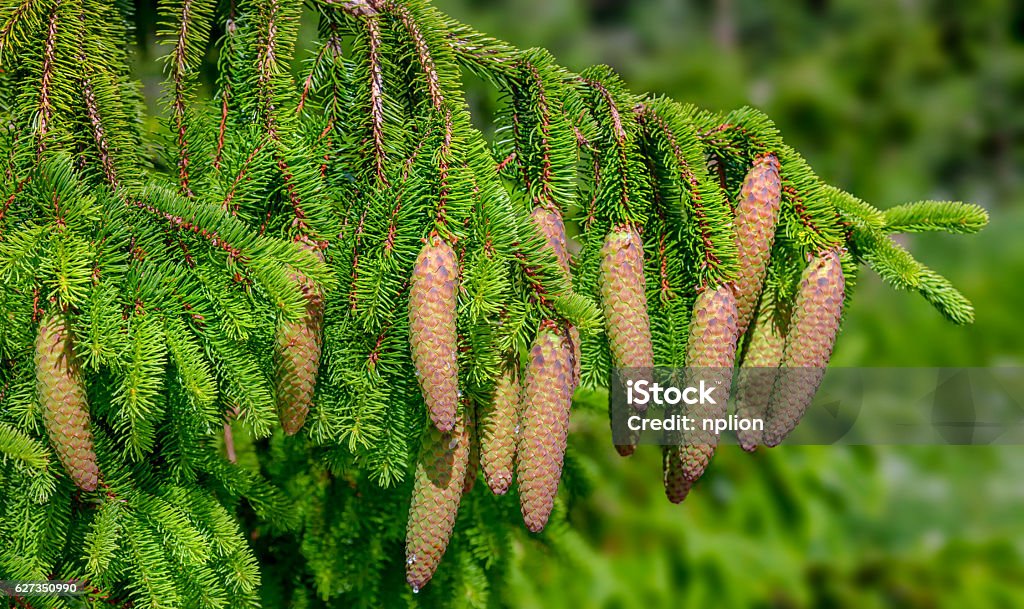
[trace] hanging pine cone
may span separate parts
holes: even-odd
[[[423,395],[432,420],[439,430],[446,431],[453,429],[458,400],[457,339],[456,326],[458,266],[456,255],[452,247],[435,234],[431,236],[417,258],[411,280],[409,306],[410,336],[412,357]]]
[[[628,457],[635,453],[637,443],[639,440],[640,432],[629,429],[626,423],[626,417],[615,417],[613,402],[609,394],[608,407],[608,414],[611,425],[613,438],[617,440],[614,447],[618,454],[623,457]]]
[[[663,482],[667,498],[673,503],[677,504],[682,502],[688,495],[694,483],[686,478],[684,474],[684,465],[683,452],[679,446],[664,446],[663,451]]]
[[[554,323],[547,321],[542,323],[530,351],[530,362],[525,374],[523,395],[522,430],[517,453],[519,486],[522,514],[529,531],[538,532],[544,528],[552,510],[563,466],[573,388],[572,379],[572,355],[566,340]]]
[[[781,202],[781,183],[778,161],[774,155],[768,154],[755,160],[741,187],[740,201],[737,206],[735,222],[739,269],[734,286],[737,303],[737,330],[741,335],[745,332],[750,322],[762,288],[774,240]]]
[[[549,247],[554,253],[564,274],[566,281],[571,284],[570,258],[564,222],[560,213],[556,211],[538,207],[532,213],[532,218],[546,239]],[[579,330],[569,323],[567,330],[574,361],[574,385],[579,386],[581,375],[581,351]]]
[[[430,581],[445,552],[452,533],[465,484],[470,452],[470,446],[466,436],[466,425],[464,417],[457,417],[451,432],[442,432],[431,425],[427,425],[420,449],[407,527],[406,548],[406,567],[407,581],[414,591],[418,591]]]
[[[321,353],[324,306],[323,296],[318,287],[302,275],[292,273],[291,280],[299,285],[305,300],[305,313],[299,321],[281,321],[276,330],[275,369],[275,392],[280,422],[287,435],[294,435],[302,428],[312,404]],[[306,249],[314,252],[322,262],[323,258],[318,250],[307,245]]]
[[[77,360],[73,352],[73,340],[64,317],[59,314],[49,314],[40,322],[35,347],[35,360],[38,398],[42,411],[46,430],[62,464],[77,487],[84,491],[93,491],[97,487],[99,472],[90,429],[90,420],[86,394]]]
[[[763,440],[767,446],[776,446],[796,427],[813,398],[824,376],[840,324],[845,292],[845,283],[839,253],[833,250],[825,252],[813,259],[803,272],[790,321],[778,378],[774,386],[769,406],[769,415]]]
[[[623,372],[628,371],[629,378],[620,379],[624,385],[630,380],[638,380],[635,375],[650,372],[653,368],[653,350],[646,298],[642,239],[632,227],[616,227],[606,238],[601,251],[600,291],[613,367]],[[615,449],[623,456],[630,456],[635,450],[635,434],[631,434],[631,442],[616,444]]]
[[[736,386],[736,415],[744,419],[767,419],[769,400],[773,385],[778,376],[778,369],[783,355],[784,337],[776,319],[774,308],[767,305],[762,298],[762,304],[752,328],[745,355],[737,377]],[[762,440],[762,430],[738,430],[737,435],[741,447],[748,452],[755,450]]]
[[[688,339],[686,364],[689,371],[698,376],[708,385],[719,387],[714,395],[716,404],[697,404],[688,408],[688,414],[695,419],[696,429],[687,433],[680,457],[683,476],[691,482],[698,480],[705,470],[717,447],[718,437],[713,430],[703,431],[701,420],[706,419],[719,419],[726,415],[732,368],[734,363],[737,337],[736,326],[737,314],[735,297],[730,286],[724,285],[713,290],[707,289],[699,294],[694,306]],[[698,380],[691,377],[688,383],[693,384]]]
[[[517,364],[508,364],[498,376],[490,402],[481,409],[479,420],[481,463],[488,486],[494,494],[501,495],[506,493],[512,481],[518,429],[519,425],[520,397],[520,384]]]
[[[613,366],[622,369],[649,369],[653,367],[653,351],[645,288],[643,246],[641,239],[633,228],[617,227],[607,236],[601,251],[601,281],[600,290]]]
[[[546,208],[539,207],[534,209],[531,215],[535,223],[545,237],[559,264],[566,276],[570,276],[570,258],[564,222],[560,213]]]

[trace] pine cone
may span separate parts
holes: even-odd
[[[663,482],[667,498],[673,503],[677,504],[682,502],[688,495],[694,483],[686,478],[683,467],[684,463],[682,450],[677,446],[664,446],[663,451]]]
[[[697,404],[688,408],[688,414],[695,419],[696,429],[687,433],[680,457],[683,476],[691,482],[698,480],[705,470],[717,447],[718,437],[713,430],[703,431],[702,419],[720,419],[726,416],[732,369],[734,363],[737,337],[736,326],[737,315],[735,298],[731,286],[723,285],[713,290],[708,289],[699,294],[695,303],[689,332],[686,363],[690,378],[689,384],[694,384],[699,380],[692,377],[697,376],[708,385],[720,387],[715,393],[716,404]]]
[[[97,487],[99,472],[91,433],[87,398],[78,362],[73,353],[73,338],[62,315],[50,314],[40,322],[35,347],[35,360],[38,398],[43,412],[44,422],[51,442],[62,464],[77,487],[84,491],[94,491]]]
[[[606,321],[608,342],[610,346],[613,366],[622,369],[649,369],[653,367],[653,351],[645,288],[643,246],[640,236],[632,228],[618,227],[607,236],[601,252],[601,299]]]
[[[796,427],[813,398],[824,376],[839,328],[845,293],[845,281],[838,251],[826,251],[813,259],[803,272],[786,338],[779,375],[773,389],[769,407],[769,417],[765,430],[764,439],[766,446],[776,446]]]
[[[745,332],[752,318],[763,284],[778,222],[781,199],[781,183],[778,161],[774,155],[768,154],[757,159],[747,174],[741,188],[740,200],[737,207],[735,222],[739,270],[734,286],[738,310],[737,329],[741,335]]]
[[[741,367],[737,376],[736,387],[736,415],[743,419],[767,419],[769,400],[773,385],[778,376],[778,369],[783,355],[784,337],[776,321],[774,308],[765,305],[764,298],[753,327]],[[751,429],[738,431],[737,436],[742,448],[750,453],[762,442],[762,431]]]
[[[564,273],[566,281],[571,285],[570,257],[564,222],[559,212],[538,207],[532,213],[532,218],[546,239],[549,246],[554,253]],[[578,329],[569,324],[567,329],[574,360],[574,384],[578,387],[581,377],[581,354],[580,337]]]
[[[534,209],[531,215],[535,223],[545,237],[549,246],[554,253],[566,277],[570,277],[570,259],[564,222],[559,212],[539,207]]]
[[[629,429],[627,422],[627,417],[623,416],[616,418],[614,410],[614,404],[611,393],[609,391],[608,402],[608,412],[613,441],[620,441],[625,440],[625,443],[614,443],[614,448],[621,457],[628,457],[634,454],[640,436],[640,432]],[[633,380],[637,380],[628,378],[624,381]]]
[[[299,321],[283,321],[279,323],[276,334],[275,367],[275,391],[279,417],[286,435],[294,435],[302,428],[312,404],[319,366],[321,351],[324,308],[323,296],[318,287],[302,275],[292,273],[291,280],[299,285],[306,302],[305,313]],[[307,246],[312,251],[323,261],[319,251]]]
[[[520,382],[517,367],[513,364],[503,369],[496,381],[495,387],[490,401],[486,406],[481,408],[479,424],[481,455],[481,463],[488,485],[494,494],[501,495],[506,493],[512,481],[519,419],[520,401]]]
[[[600,291],[613,367],[630,377],[620,379],[623,385],[640,374],[648,374],[653,368],[653,348],[646,299],[642,240],[635,230],[629,227],[616,227],[606,238],[601,251]],[[635,441],[624,444],[616,444],[615,449],[623,456],[630,456],[635,450]]]
[[[522,514],[529,531],[538,532],[544,528],[552,510],[562,470],[573,389],[572,355],[567,342],[553,322],[542,322],[530,352],[530,362],[525,374],[523,399],[522,432],[517,452],[519,485]]]
[[[449,431],[453,429],[458,400],[457,337],[456,328],[458,265],[455,251],[437,235],[433,235],[417,257],[411,281],[409,306],[410,336],[412,357],[423,395],[432,420],[440,431]]]
[[[441,432],[432,425],[427,425],[421,446],[415,474],[415,479],[407,527],[406,550],[406,567],[407,581],[414,591],[418,591],[430,581],[444,554],[453,530],[466,479],[471,446],[466,438],[466,423],[464,417],[456,417],[452,432]]]

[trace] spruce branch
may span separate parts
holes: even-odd
[[[39,10],[41,6],[47,4],[42,0],[23,0],[15,5],[4,21],[4,25],[0,30],[0,67],[2,67],[5,54],[19,42],[19,37],[25,36],[25,31],[31,29],[43,18],[41,12],[34,12]]]
[[[370,110],[374,151],[374,161],[377,180],[384,186],[388,186],[388,181],[384,171],[384,166],[386,162],[383,140],[383,131],[384,115],[382,94],[383,84],[383,77],[380,56],[381,36],[378,19],[374,16],[365,18],[368,42],[368,55],[370,66]]]
[[[958,234],[970,234],[978,232],[988,224],[988,212],[978,205],[944,201],[923,201],[899,205],[885,210],[884,215],[885,230],[892,233],[911,232],[931,232],[938,231]]]
[[[61,5],[61,0],[56,0],[51,9],[46,30],[46,37],[43,50],[43,56],[39,89],[37,139],[37,156],[41,156],[46,146],[45,141],[50,129],[50,123],[54,112],[51,89],[53,77],[58,28],[58,12]]]
[[[917,291],[942,314],[951,321],[958,324],[968,324],[974,321],[974,309],[970,302],[946,279],[919,262],[905,249],[899,245],[889,236],[880,231],[872,229],[863,229],[854,232],[853,252],[856,257],[866,263],[891,285],[897,288]]]

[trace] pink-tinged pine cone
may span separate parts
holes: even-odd
[[[86,393],[81,376],[80,366],[73,352],[73,339],[63,316],[59,314],[48,314],[40,323],[35,344],[35,361],[38,399],[42,410],[46,430],[60,461],[76,486],[84,491],[93,491],[97,488],[99,473],[90,427],[90,420]]]
[[[533,532],[540,532],[547,522],[553,507],[561,475],[566,444],[573,388],[572,354],[565,338],[553,322],[542,322],[530,352],[530,361],[525,374],[523,395],[522,430],[517,453],[521,509],[527,528]]]
[[[677,504],[682,502],[688,495],[694,483],[684,475],[684,462],[681,448],[677,446],[664,446],[663,451],[663,480],[666,496],[671,502]]]
[[[623,431],[628,439],[626,443],[619,444],[617,443],[613,445],[617,453],[622,457],[628,457],[635,453],[637,443],[639,440],[639,432],[635,432],[627,429]],[[609,406],[609,416],[612,416],[611,406]]]
[[[778,376],[778,368],[782,359],[784,344],[784,336],[776,321],[773,309],[763,304],[751,329],[749,342],[737,377],[736,388],[736,415],[742,419],[756,419],[767,420],[769,400],[773,386]],[[745,451],[752,452],[762,441],[762,431],[754,429],[737,431],[738,442]]]
[[[633,228],[617,227],[607,237],[601,250],[600,291],[613,367],[624,369],[649,369],[653,367],[653,350],[645,287],[643,245],[640,237]]]
[[[490,402],[480,408],[479,426],[481,457],[481,463],[488,486],[495,495],[504,495],[512,483],[520,410],[520,397],[521,388],[517,366],[510,364],[502,370],[496,382]]]
[[[560,213],[546,208],[539,207],[534,209],[531,215],[534,222],[546,239],[566,277],[570,277],[570,257],[564,222]]]
[[[701,477],[715,452],[719,439],[713,430],[704,431],[702,423],[703,419],[720,419],[726,416],[732,369],[735,360],[737,336],[736,327],[737,314],[735,297],[730,286],[722,285],[715,289],[708,289],[699,294],[694,306],[688,339],[687,354],[688,384],[695,385],[702,379],[707,386],[717,386],[713,396],[715,404],[698,404],[688,407],[687,412],[695,421],[695,430],[687,433],[680,457],[683,476],[693,483]]]
[[[757,159],[747,174],[741,188],[740,199],[737,206],[735,222],[739,269],[734,286],[738,312],[737,329],[740,334],[744,333],[751,321],[764,281],[778,223],[781,200],[781,182],[778,161],[774,155],[768,154]]]
[[[612,366],[625,376],[619,380],[624,386],[629,380],[638,381],[640,375],[649,376],[653,366],[653,349],[645,288],[643,245],[640,236],[632,227],[619,226],[612,230],[606,238],[601,251],[600,280],[600,295],[606,322],[606,332],[611,354]],[[616,444],[615,449],[623,456],[630,456],[635,450],[635,440],[624,444]],[[646,407],[636,407],[642,411]]]
[[[457,336],[456,326],[457,308],[458,265],[455,250],[437,235],[432,235],[416,260],[411,280],[409,302],[410,337],[412,358],[424,399],[432,421],[440,431],[453,430],[458,401]]]
[[[813,259],[803,272],[786,338],[779,375],[772,392],[764,438],[765,446],[776,446],[794,429],[811,403],[824,376],[840,325],[845,291],[845,283],[839,253],[833,250],[825,252]]]
[[[286,435],[293,435],[301,429],[312,405],[321,355],[324,300],[319,288],[302,275],[293,272],[290,279],[299,285],[306,302],[304,315],[299,321],[281,321],[276,330],[275,369],[275,392],[279,418]],[[323,260],[319,251],[306,246]]]
[[[467,440],[465,419],[458,416],[451,432],[443,432],[428,424],[421,444],[407,526],[406,549],[406,567],[407,581],[416,592],[429,582],[441,561],[451,537],[464,488],[470,455],[470,444]]]
[[[546,239],[549,247],[554,253],[565,276],[566,281],[571,285],[570,257],[564,222],[560,213],[556,211],[538,207],[531,214],[534,221]],[[574,359],[574,371],[575,385],[579,386],[581,375],[581,356],[580,337],[578,329],[571,325],[567,326]]]

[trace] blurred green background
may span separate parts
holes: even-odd
[[[1024,3],[1007,0],[633,0],[434,0],[441,9],[486,32],[523,47],[547,46],[565,66],[577,70],[598,62],[614,66],[635,90],[661,93],[717,111],[753,104],[772,117],[785,137],[825,180],[882,207],[920,199],[964,200],[982,204],[991,211],[992,225],[978,236],[923,235],[901,240],[917,257],[951,279],[977,306],[977,322],[968,328],[949,325],[918,295],[894,292],[869,272],[864,272],[832,361],[838,366],[1021,366],[1024,360],[1024,116]],[[610,445],[603,406],[583,402],[574,414],[565,484],[577,492],[567,506],[571,528],[566,536],[532,538],[519,546],[505,586],[491,599],[514,608],[580,607],[610,609],[677,607],[957,607],[1024,607],[1024,447],[784,447],[747,456],[736,446],[723,447],[704,479],[681,506],[669,505],[662,493],[659,450],[644,446],[632,459],[619,459]],[[152,28],[146,28],[148,2],[141,2],[139,72],[156,115],[161,78]],[[495,102],[494,92],[467,75],[469,99],[485,121]]]
[[[865,271],[832,361],[839,366],[1021,366],[1024,356],[1024,171],[1024,3],[1007,1],[860,0],[434,0],[437,6],[475,27],[522,47],[547,46],[566,67],[577,70],[598,62],[614,66],[635,90],[661,93],[714,110],[728,110],[748,103],[763,109],[825,180],[882,207],[922,199],[964,200],[982,204],[991,211],[992,225],[978,236],[924,235],[902,240],[922,260],[950,278],[977,306],[977,323],[966,328],[949,325],[917,294],[896,293]],[[524,546],[504,596],[509,606],[633,608],[684,607],[1024,607],[1024,447],[788,447],[747,455],[734,446],[723,447],[703,481],[680,507],[662,497],[659,451],[649,446],[628,460],[619,459],[607,443],[607,421],[600,409],[578,408],[569,441],[574,462],[586,473],[588,495],[570,505],[571,542],[552,546],[542,541]],[[493,94],[477,82],[469,91],[470,101],[487,112]]]

